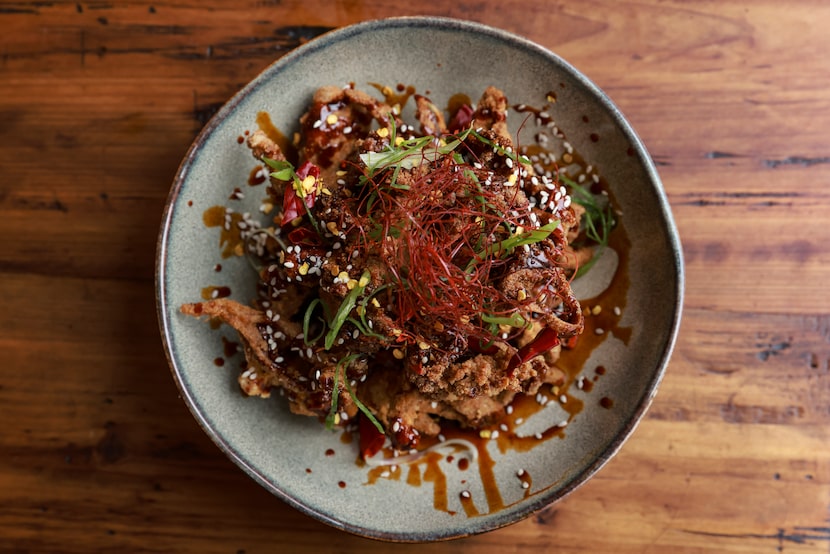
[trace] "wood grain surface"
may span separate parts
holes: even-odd
[[[389,552],[392,546],[338,532],[293,510],[250,480],[212,444],[178,397],[162,348],[154,309],[154,255],[163,206],[178,165],[194,136],[224,101],[271,62],[303,42],[335,27],[385,16],[428,13],[475,20],[521,34],[558,52],[607,91],[633,124],[656,159],[680,231],[687,268],[685,312],[677,347],[654,405],[627,445],[595,478],[564,501],[520,523],[492,533],[448,543],[396,546],[402,552],[830,552],[830,98],[830,4],[819,0],[770,1],[460,1],[417,10],[415,4],[378,0],[83,2],[0,2],[0,247],[0,552]]]

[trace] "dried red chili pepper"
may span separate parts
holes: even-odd
[[[295,188],[296,183],[291,183],[291,186],[286,187],[283,200],[283,214],[282,225],[285,226],[291,224],[296,219],[305,214],[305,208],[302,201]],[[319,178],[320,170],[313,162],[305,161],[296,171],[296,175],[302,183],[307,177],[312,176],[316,182]],[[316,198],[316,186],[312,191],[304,196],[305,206],[310,209],[314,205]]]
[[[554,328],[544,328],[531,342],[519,349],[512,359],[508,368],[508,372],[512,372],[517,367],[523,363],[537,356],[545,353],[560,344],[560,340]]]
[[[449,132],[455,132],[462,131],[466,129],[470,126],[474,112],[473,108],[467,104],[463,104],[454,115],[449,125]]]

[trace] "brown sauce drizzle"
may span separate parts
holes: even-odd
[[[481,514],[476,507],[473,500],[471,493],[468,491],[462,491],[459,495],[460,502],[468,518],[469,517],[475,517]]]
[[[259,111],[256,117],[256,122],[258,126],[271,140],[275,142],[288,160],[294,163],[297,158],[297,151],[294,145],[273,123],[268,113],[264,111]]]
[[[517,477],[521,483],[522,488],[525,490],[524,497],[527,498],[531,495],[532,477],[530,473],[523,469],[519,469],[517,473]]]
[[[410,464],[407,476],[406,483],[411,486],[419,487],[421,484],[421,474],[419,466],[416,464]]]
[[[264,167],[257,165],[250,171],[249,176],[247,182],[249,186],[257,186],[263,184],[267,180],[268,176],[267,171],[264,171]]]
[[[442,455],[437,452],[429,452],[424,457],[425,469],[423,473],[423,481],[433,483],[433,503],[435,510],[448,512],[447,481],[446,476],[439,465]]]
[[[203,214],[203,222],[208,227],[218,227],[221,229],[220,234],[220,241],[221,254],[224,259],[234,255],[241,256],[244,252],[244,244],[238,224],[243,219],[241,214],[234,212],[228,213],[224,206],[214,206],[207,209]],[[226,217],[228,217],[227,224],[226,226]]]
[[[383,95],[385,103],[393,107],[397,105],[402,109],[406,104],[411,96],[415,94],[416,90],[414,86],[410,85],[406,86],[402,84],[398,84],[395,90],[388,86],[377,83],[369,83],[369,85],[376,89]]]
[[[225,298],[231,295],[231,289],[226,286],[208,286],[201,289],[201,297],[205,300],[210,300],[220,298]]]
[[[470,106],[474,105],[472,101],[468,95],[462,93],[458,93],[451,96],[448,101],[447,106],[447,113],[451,114],[456,114],[461,107],[465,105]]]
[[[238,353],[240,349],[240,343],[230,340],[223,336],[222,338],[223,346],[223,352],[225,357],[231,357]]]

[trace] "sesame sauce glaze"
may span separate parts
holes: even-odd
[[[460,428],[450,422],[444,423],[440,437],[422,440],[419,449],[423,454],[412,459],[404,455],[400,464],[393,463],[400,454],[387,445],[374,457],[387,459],[388,464],[372,466],[357,455],[355,464],[366,469],[366,485],[374,485],[383,480],[402,481],[413,487],[432,486],[434,509],[454,515],[458,512],[450,508],[450,498],[455,495],[465,515],[470,517],[497,512],[543,491],[546,487],[533,489],[533,477],[526,468],[516,467],[514,484],[497,483],[494,470],[493,446],[501,455],[510,452],[526,452],[554,438],[565,438],[569,425],[589,401],[610,410],[615,402],[609,396],[588,400],[594,385],[608,371],[604,366],[586,367],[590,354],[611,335],[628,345],[633,329],[620,325],[628,288],[627,252],[631,246],[624,227],[619,221],[609,236],[608,247],[619,254],[619,264],[609,287],[594,298],[580,299],[585,319],[585,330],[572,348],[564,348],[556,365],[565,375],[558,385],[543,385],[536,395],[518,395],[508,407],[506,417],[495,425],[474,431]],[[526,118],[526,124],[535,122],[537,130],[533,144],[522,148],[522,153],[533,160],[535,172],[553,174],[560,168],[594,194],[609,195],[605,182],[570,145],[547,108],[557,101],[556,92],[546,94],[547,105],[542,109],[522,104],[513,106],[513,110]],[[219,244],[222,258],[244,255],[245,244],[251,230],[258,227],[247,213],[238,213],[226,206],[214,206],[203,211],[204,226],[220,228]],[[256,119],[257,126],[281,147],[289,159],[296,159],[296,146],[273,124],[267,112],[260,112]],[[530,435],[522,431],[522,424],[550,404],[557,404],[564,415],[545,429]],[[414,87],[399,84],[394,88],[370,82],[383,95],[387,104],[402,106],[416,93]],[[201,292],[204,300],[229,296],[232,292],[226,286],[205,286]],[[224,357],[215,358],[214,365],[223,366],[226,358],[237,356],[240,350],[239,344],[224,338]],[[260,164],[249,172],[247,184],[252,187],[266,183],[268,174]],[[455,94],[448,100],[447,113],[455,113],[461,105],[472,103],[467,95]],[[353,451],[356,427],[346,425],[341,432],[339,441]],[[475,481],[480,484],[485,498],[476,498],[468,488],[470,467],[475,469]],[[505,502],[501,488],[512,485],[524,493],[512,504]],[[237,187],[228,199],[239,200],[244,196]],[[563,147],[558,157],[552,153],[554,143]],[[456,438],[473,447],[475,451],[453,442]],[[335,456],[335,449],[330,448],[325,451],[326,458]],[[592,132],[589,139],[596,143],[601,137]],[[346,482],[338,481],[339,488],[346,488]],[[311,468],[304,471],[311,476]]]

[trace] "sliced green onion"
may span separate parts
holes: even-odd
[[[497,316],[490,314],[482,314],[481,317],[482,321],[498,325],[508,325],[512,327],[524,327],[527,323],[524,317],[518,313],[514,313],[509,316]]]
[[[317,305],[322,305],[322,301],[318,298],[314,298],[309,304],[304,314],[303,321],[303,337],[304,343],[308,346],[315,344],[325,333],[325,326],[317,336],[312,339],[309,338],[309,332],[312,315]],[[324,324],[326,322],[322,320]]]
[[[349,364],[362,354],[355,353],[344,357],[335,365],[334,381],[332,389],[332,398],[329,412],[325,420],[326,428],[330,430],[334,428],[337,413],[339,394],[339,376],[341,368],[343,369],[343,381],[349,391],[349,389],[345,371]]]
[[[346,389],[350,395],[352,400],[358,408],[376,428],[381,434],[385,434],[384,428],[367,407],[360,401],[354,393],[347,379],[344,374],[344,382]]]
[[[571,189],[571,199],[585,208],[585,214],[583,218],[585,229],[585,237],[598,244],[591,259],[577,270],[575,277],[582,276],[590,270],[602,254],[603,250],[607,247],[610,233],[616,223],[613,214],[610,204],[604,208],[598,204],[594,195],[586,189],[567,177],[560,174],[559,178]]]
[[[344,387],[349,394],[351,399],[361,412],[368,418],[381,434],[385,434],[384,428],[381,424],[366,406],[357,397],[349,383],[346,373],[347,368],[353,361],[362,355],[355,353],[344,357],[339,361],[335,367],[334,383],[332,390],[332,399],[330,409],[325,421],[327,429],[332,430],[335,424],[337,413],[340,390],[341,371],[342,369],[342,380]]]

